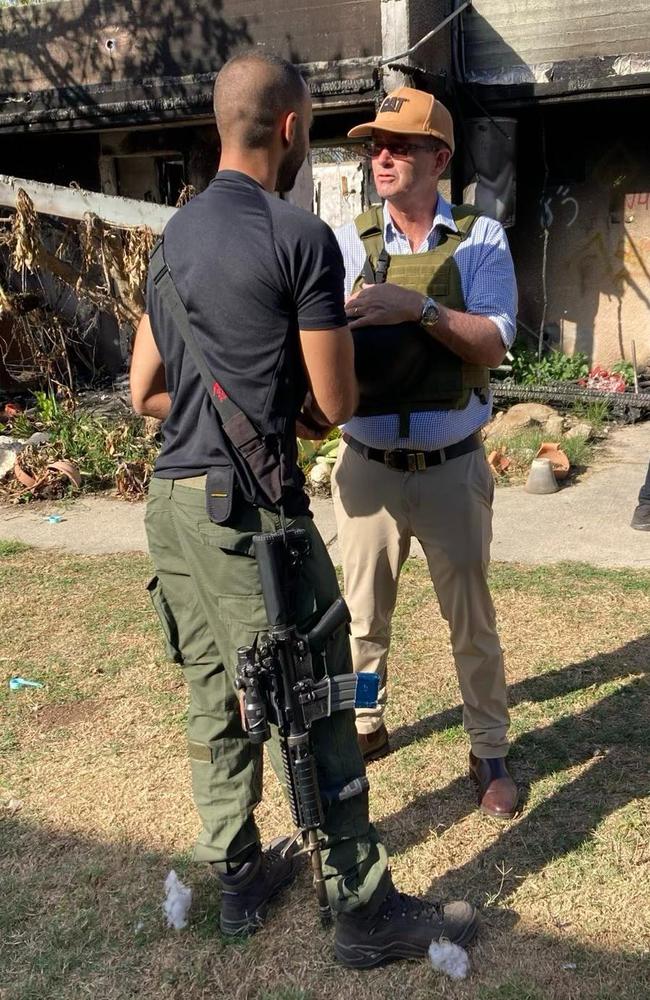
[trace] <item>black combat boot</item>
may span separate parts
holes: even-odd
[[[335,952],[337,959],[346,966],[359,969],[368,968],[396,959],[418,959],[426,956],[431,942],[443,939],[462,946],[470,942],[478,929],[478,914],[473,906],[463,901],[440,904],[430,902],[400,893],[394,887],[390,874],[386,873],[369,903],[365,906],[351,912],[338,915],[336,923]]]
[[[643,530],[650,531],[650,502],[640,502],[634,511],[631,523],[631,527],[638,530]]]
[[[290,837],[281,837],[274,840],[262,850],[258,850],[232,874],[219,874],[218,878],[222,888],[221,901],[220,928],[223,934],[229,936],[239,935],[248,936],[262,926],[269,903],[276,894],[294,879],[294,860],[290,857],[284,858],[281,852],[290,841]]]

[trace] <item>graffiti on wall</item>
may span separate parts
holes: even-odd
[[[633,192],[625,195],[625,209],[629,211],[636,209],[645,209],[645,211],[650,211],[650,192]]]
[[[579,214],[579,205],[577,199],[569,195],[570,189],[567,185],[561,185],[551,192],[545,191],[542,195],[540,207],[540,227],[549,230],[558,217],[568,229],[574,224]],[[560,215],[560,211],[565,209],[565,205],[570,207]]]

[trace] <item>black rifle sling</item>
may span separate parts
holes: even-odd
[[[219,415],[221,424],[225,425],[230,418],[240,411],[228,397],[220,398],[214,392],[215,379],[211,374],[204,357],[197,343],[191,328],[187,312],[178,292],[164,257],[163,244],[161,239],[155,246],[150,257],[150,265],[153,281],[169,314],[172,318],[200,374],[209,396]]]
[[[246,499],[261,506],[274,508],[281,498],[282,491],[276,466],[276,460],[263,437],[248,417],[223,391],[211,373],[191,328],[187,311],[176,287],[164,256],[163,241],[162,237],[154,247],[150,256],[150,267],[153,281],[165,306],[184,342],[195,364],[218,416],[229,453],[229,458],[238,473],[238,479]]]

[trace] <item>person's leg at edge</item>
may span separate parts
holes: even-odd
[[[638,498],[638,504],[634,511],[631,523],[631,527],[640,530],[650,530],[650,461],[647,470],[645,481],[640,490]]]

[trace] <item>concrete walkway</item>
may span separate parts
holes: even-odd
[[[639,425],[613,430],[595,468],[582,479],[549,496],[528,495],[522,487],[497,488],[495,499],[493,557],[496,561],[528,563],[553,563],[566,560],[586,562],[596,566],[650,568],[650,533],[631,530],[629,523],[650,460],[650,421]],[[147,551],[143,522],[144,506],[101,497],[90,497],[65,504],[48,504],[47,513],[59,513],[64,519],[53,525],[45,519],[43,507],[0,507],[0,538],[21,541],[41,548],[59,548],[86,554],[102,554],[126,551]],[[333,510],[330,499],[317,498],[312,504],[316,522],[336,564],[340,561]],[[414,542],[411,555],[423,556],[419,545]]]

